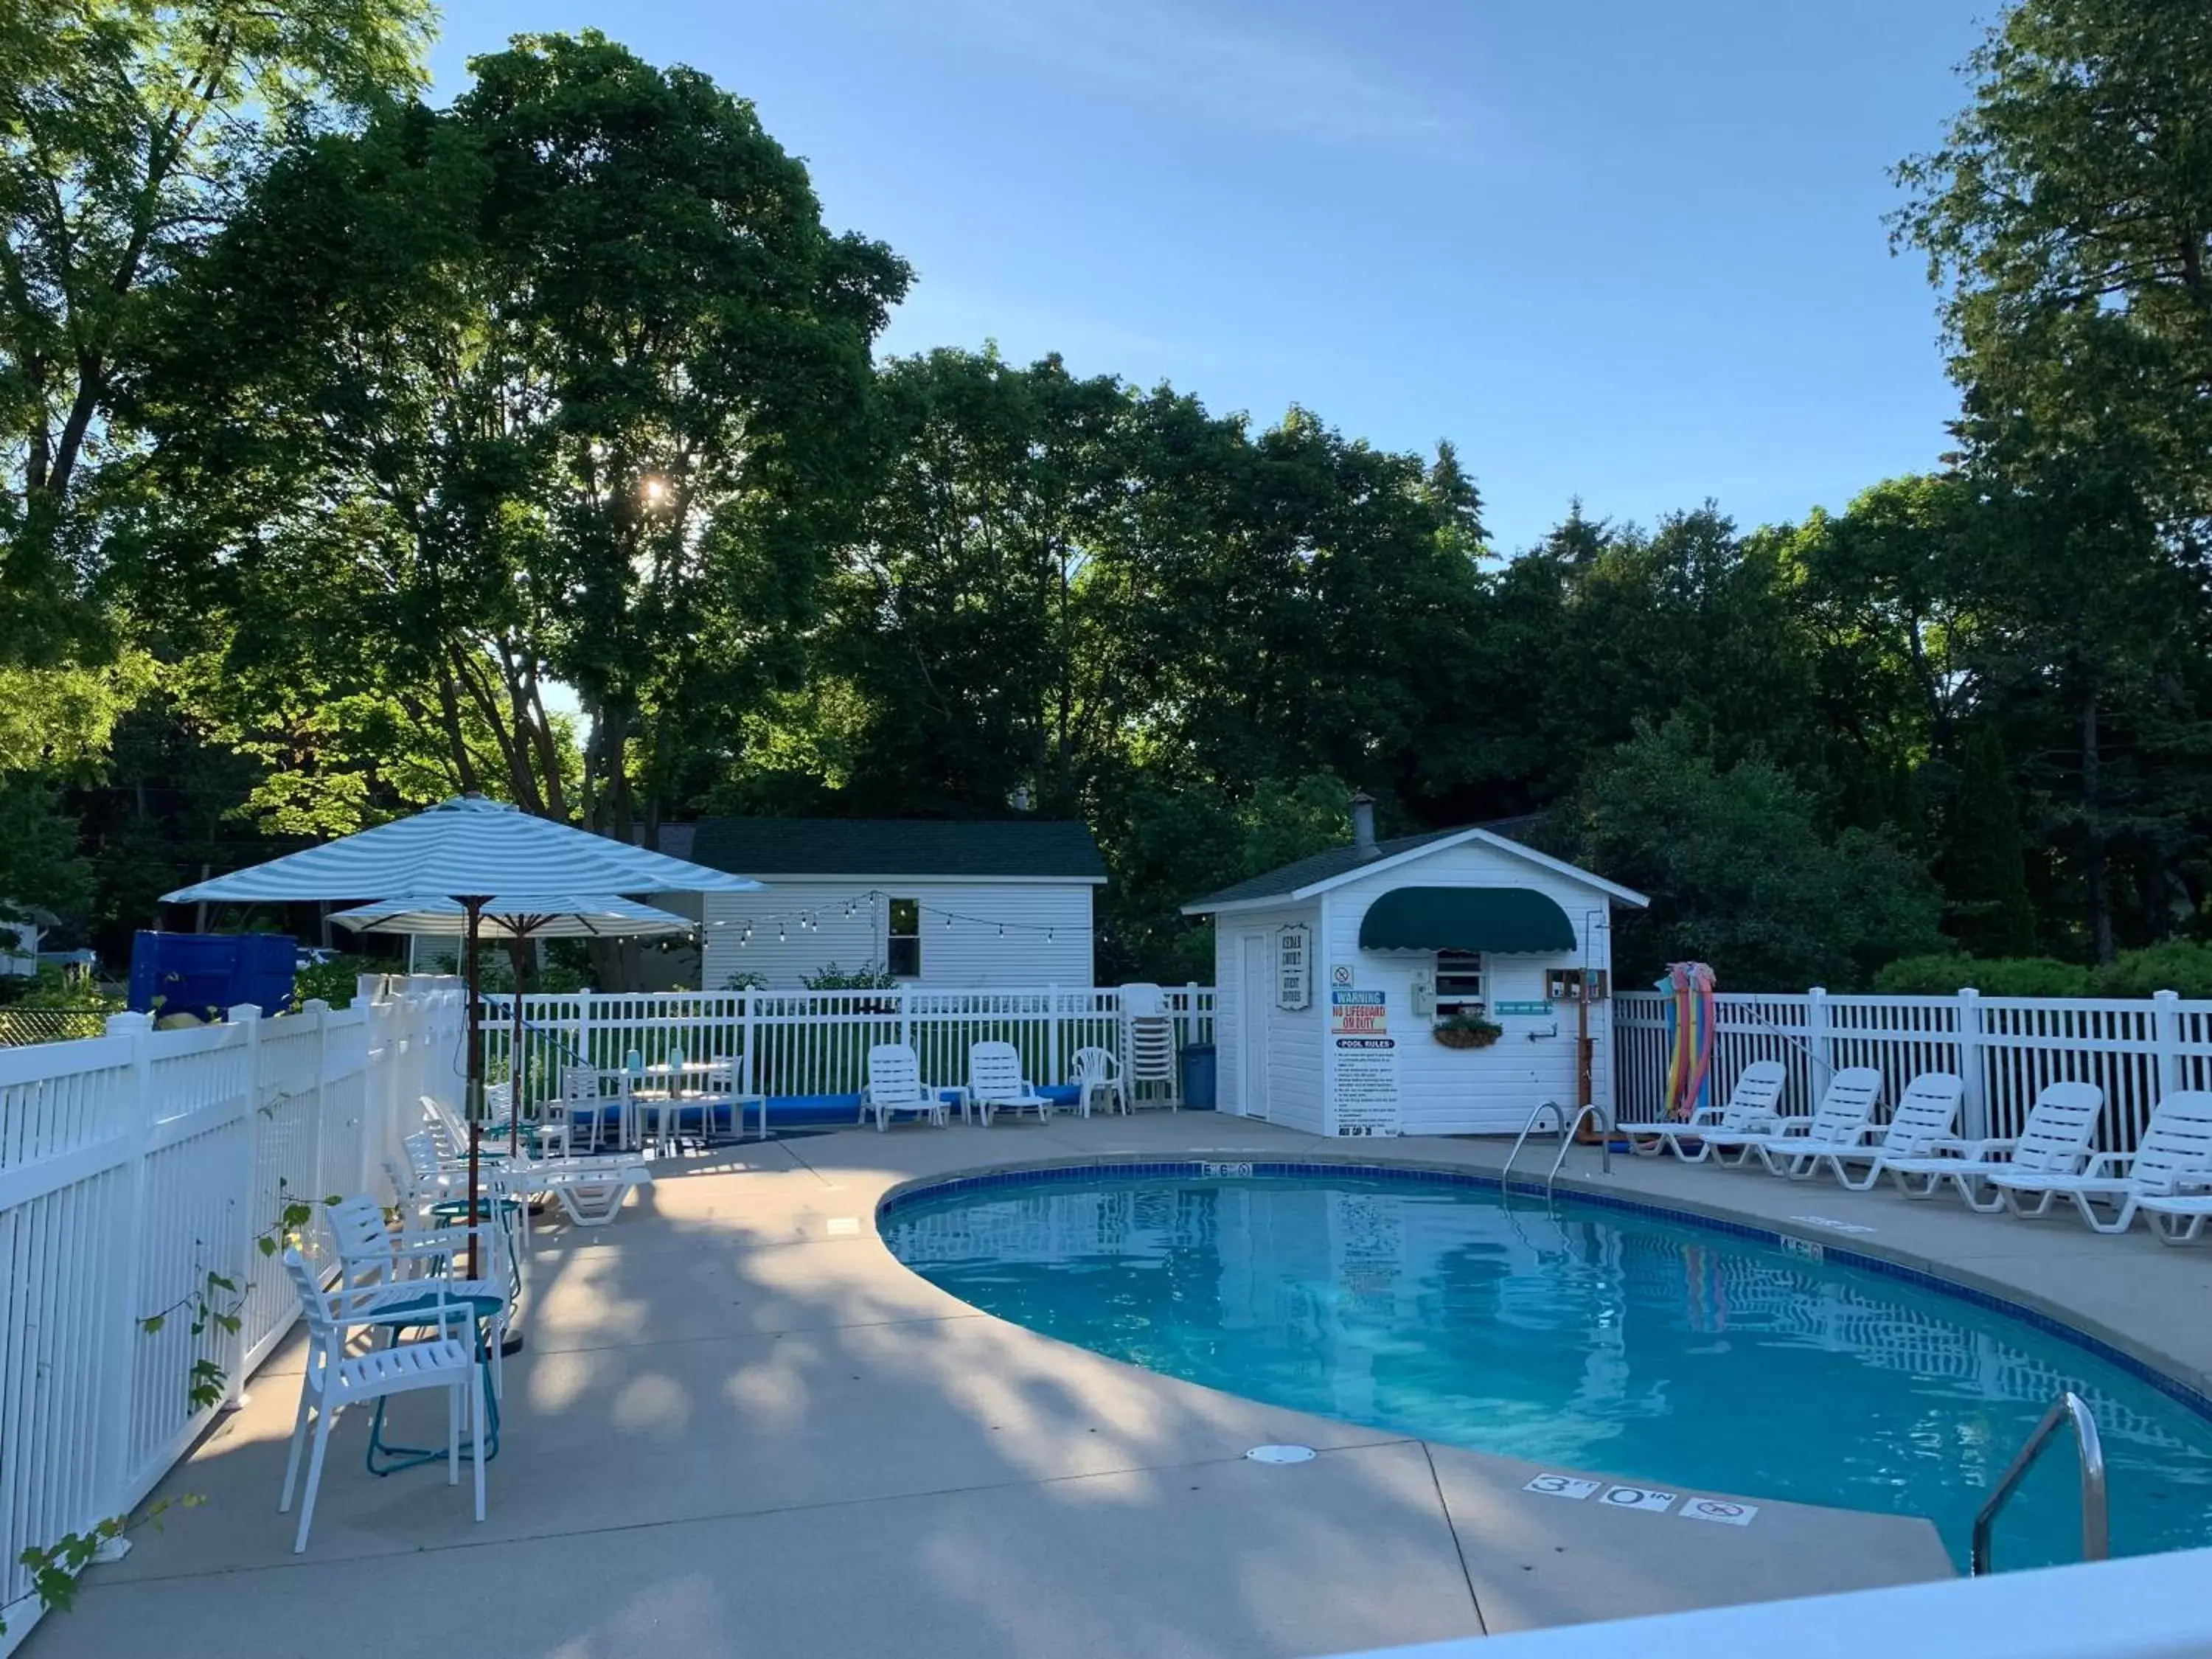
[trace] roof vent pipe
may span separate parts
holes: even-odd
[[[1379,851],[1376,839],[1373,798],[1363,791],[1352,796],[1350,805],[1353,848],[1362,858],[1373,858]]]

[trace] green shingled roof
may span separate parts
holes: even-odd
[[[1288,896],[1310,885],[1353,872],[1362,866],[1480,829],[1506,837],[1541,823],[1540,812],[1379,841],[1374,853],[1364,858],[1350,842],[1239,882],[1182,905],[1184,914],[1204,914],[1220,905]]]
[[[1082,822],[1024,818],[998,820],[923,820],[741,817],[705,818],[697,826],[691,860],[726,872],[770,879],[778,876],[1039,878],[1103,882],[1107,873],[1091,834]]]

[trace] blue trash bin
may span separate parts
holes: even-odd
[[[1180,1052],[1180,1079],[1183,1106],[1194,1109],[1215,1109],[1217,1106],[1217,1048],[1212,1043],[1186,1044]]]

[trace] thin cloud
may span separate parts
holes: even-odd
[[[1245,129],[1436,153],[1457,147],[1470,133],[1463,118],[1438,110],[1414,90],[1348,59],[1340,45],[1200,12],[1195,6],[1124,0],[1108,5],[1079,0],[923,0],[894,8],[909,23],[962,33],[994,50],[1021,57],[1069,76],[1131,88],[1208,119]]]

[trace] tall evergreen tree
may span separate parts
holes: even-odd
[[[1950,931],[1973,955],[2015,957],[2034,953],[2037,924],[2026,880],[2025,846],[2002,736],[1993,721],[1983,720],[1970,724],[1962,747],[1958,793],[1951,817],[1944,862],[1944,883],[1951,904]]]

